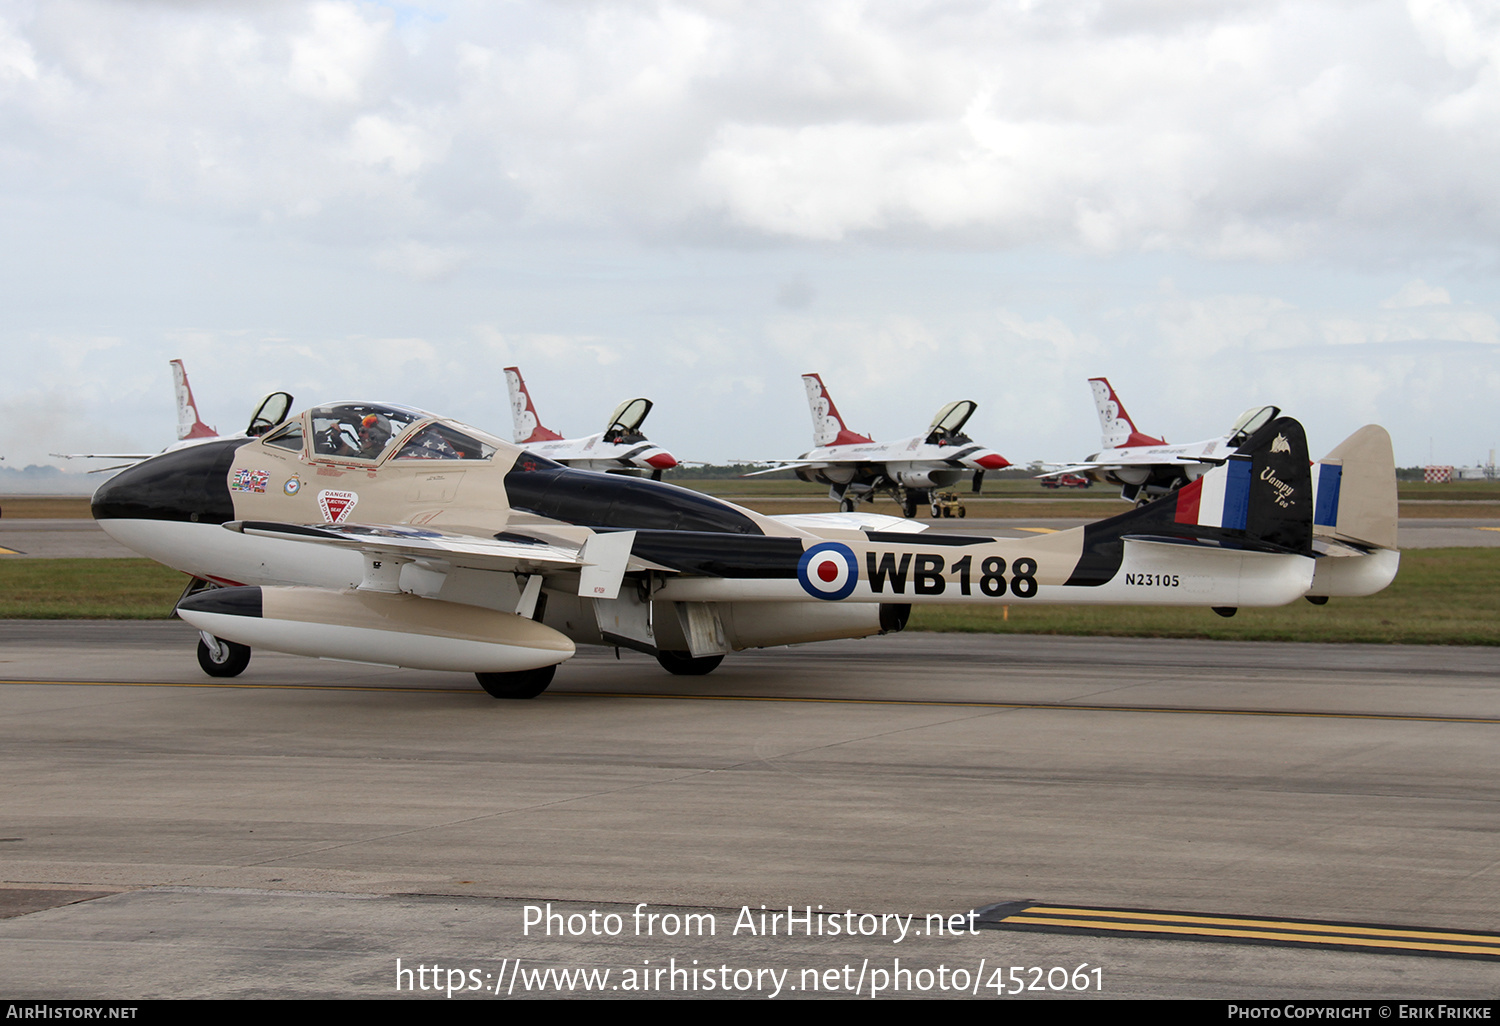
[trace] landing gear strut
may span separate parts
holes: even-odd
[[[251,658],[251,649],[247,646],[221,639],[205,632],[201,632],[197,648],[197,656],[200,666],[208,675],[218,678],[229,678],[237,676],[245,670]]]
[[[543,693],[550,684],[555,674],[556,664],[535,669],[500,673],[489,673],[479,672],[474,674],[482,688],[492,697],[498,699],[532,699]]]

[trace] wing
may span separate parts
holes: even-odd
[[[402,525],[308,525],[260,521],[237,521],[224,524],[227,529],[250,535],[337,546],[361,551],[367,563],[361,590],[396,591],[401,563],[418,561],[451,569],[507,571],[528,576],[580,572],[579,595],[615,598],[626,571],[661,568],[630,557],[635,531],[623,531],[592,535],[581,547],[564,546],[524,535],[505,532],[492,537],[429,530]]]

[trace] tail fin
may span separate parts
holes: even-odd
[[[1159,541],[1212,544],[1231,548],[1312,556],[1314,510],[1312,478],[1304,429],[1295,419],[1282,417],[1272,421],[1254,434],[1222,465],[1213,468],[1198,479],[1155,502],[1085,527],[1084,553],[1069,584],[1096,585],[1110,581],[1121,564],[1124,538],[1132,536]]]
[[[563,436],[542,426],[537,415],[529,393],[517,367],[509,367],[504,369],[507,382],[512,412],[514,437],[517,444],[523,444],[542,441],[562,440]]]
[[[1397,549],[1397,490],[1392,443],[1385,429],[1377,425],[1367,425],[1352,434],[1318,462],[1315,481],[1314,533],[1319,537],[1387,549]]]
[[[173,373],[177,412],[177,436],[179,440],[217,437],[216,430],[202,422],[196,406],[182,361],[175,359],[170,362]]]
[[[802,375],[812,418],[814,446],[825,446],[864,443],[874,443],[872,438],[850,431],[846,426],[828,394],[818,374],[811,373]]]
[[[1106,378],[1101,377],[1089,379],[1100,421],[1103,449],[1143,445],[1158,445],[1165,444],[1164,440],[1145,435],[1139,432]]]

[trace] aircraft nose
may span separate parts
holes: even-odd
[[[656,470],[663,470],[675,468],[679,462],[670,454],[664,451],[659,451],[646,459],[646,463]]]
[[[996,453],[991,452],[974,460],[983,470],[999,470],[1011,465],[1008,460]]]
[[[162,453],[122,471],[100,486],[93,496],[92,511],[96,520],[160,520],[220,524],[234,519],[233,505],[228,487],[228,474],[237,449],[248,440],[240,438],[208,442]]]

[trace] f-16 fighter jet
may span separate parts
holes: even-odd
[[[1174,445],[1139,432],[1106,378],[1089,379],[1100,421],[1103,448],[1078,463],[1062,465],[1038,477],[1045,478],[1082,474],[1093,480],[1119,485],[1123,499],[1146,503],[1196,479],[1213,466],[1221,465],[1239,444],[1277,416],[1280,411],[1276,406],[1254,407],[1244,412],[1225,435],[1198,442]]]
[[[905,517],[915,518],[918,506],[930,504],[932,490],[952,488],[965,474],[972,474],[974,493],[981,489],[984,472],[1010,466],[1008,459],[975,443],[961,430],[977,408],[977,403],[966,399],[942,406],[924,434],[883,444],[848,429],[817,373],[802,375],[812,418],[814,448],[793,460],[784,460],[746,477],[792,468],[802,480],[829,485],[829,498],[838,501],[840,512],[853,512],[859,500],[872,501],[878,492],[887,492],[902,506]]]
[[[178,419],[177,435],[178,441],[164,451],[170,451],[219,437],[216,430],[201,421],[182,360],[170,360],[173,375]],[[266,432],[284,420],[294,400],[288,392],[276,392],[264,397],[256,408],[245,431],[240,437],[250,437]],[[74,454],[51,453],[55,457],[69,459],[106,459],[127,461],[119,465],[96,469],[89,473],[100,473],[121,468],[149,458],[158,453]]]
[[[518,367],[508,367],[505,371],[511,404],[516,444],[527,446],[530,451],[564,465],[580,469],[637,475],[649,473],[653,480],[660,481],[663,471],[678,466],[678,461],[666,450],[647,441],[639,429],[654,405],[649,399],[639,398],[623,401],[609,418],[609,425],[604,431],[590,436],[568,439],[542,425]]]
[[[492,696],[525,699],[541,693],[580,643],[648,652],[673,674],[707,674],[733,651],[898,632],[915,604],[1142,604],[1234,608],[1378,592],[1395,575],[1395,479],[1390,440],[1382,428],[1366,427],[1313,467],[1300,424],[1289,418],[1273,419],[1194,483],[1151,504],[1084,527],[1021,540],[942,535],[900,518],[868,515],[859,529],[842,513],[776,518],[667,483],[573,469],[472,427],[413,408],[378,402],[339,402],[310,409],[261,437],[212,440],[147,459],[100,486],[92,513],[109,535],[138,552],[193,575],[201,589],[178,600],[177,613],[200,631],[198,662],[213,677],[245,671],[253,646],[308,656],[473,673]]]

